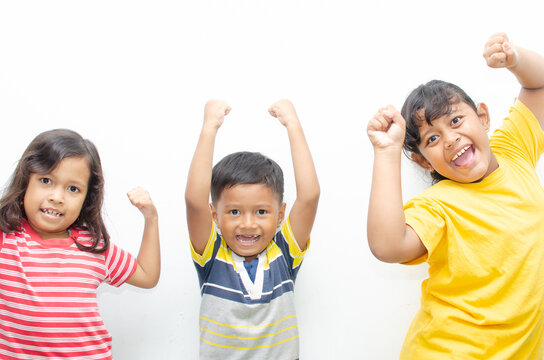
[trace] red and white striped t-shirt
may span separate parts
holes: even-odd
[[[111,359],[111,336],[107,331],[99,314],[96,299],[96,288],[104,281],[114,286],[120,286],[132,275],[136,268],[136,259],[128,253],[111,244],[105,253],[97,254],[79,250],[75,244],[73,238],[85,245],[90,245],[90,234],[81,228],[70,228],[70,238],[43,240],[23,219],[21,231],[6,233],[0,232],[0,317],[0,359],[28,359],[28,360],[69,358],[78,359]]]

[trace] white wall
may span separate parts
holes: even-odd
[[[115,359],[197,359],[199,284],[190,258],[183,197],[188,167],[200,131],[204,102],[216,97],[228,100],[233,108],[217,138],[216,159],[238,150],[260,151],[277,160],[286,173],[286,202],[292,203],[295,191],[287,139],[283,127],[265,111],[277,98],[290,97],[298,111],[319,172],[322,196],[309,250],[296,284],[302,359],[396,359],[408,327],[419,305],[419,285],[426,275],[426,265],[411,267],[381,263],[372,257],[366,242],[366,218],[373,150],[366,136],[366,122],[380,106],[391,103],[400,108],[406,95],[419,84],[435,77],[459,84],[478,101],[487,101],[496,126],[519,90],[515,80],[507,71],[487,69],[481,54],[483,45],[492,32],[506,31],[514,41],[543,53],[541,15],[532,1],[504,2],[495,0],[444,2],[440,1],[244,0],[158,1],[70,1],[4,1],[0,3],[0,128],[1,133],[0,182],[7,181],[18,158],[32,138],[44,130],[67,126],[95,142],[100,152],[106,177],[106,203],[104,209],[113,241],[134,254],[138,251],[143,219],[124,194],[137,184],[149,190],[160,212],[163,265],[161,282],[155,289],[145,291],[126,285],[116,290],[104,284],[98,293],[101,313],[114,338]],[[403,171],[404,196],[406,200],[427,186],[423,174],[406,161]]]

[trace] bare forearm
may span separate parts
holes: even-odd
[[[368,214],[367,233],[370,248],[374,255],[381,260],[386,261],[395,260],[389,257],[394,250],[400,248],[399,244],[401,243],[404,237],[406,227],[402,201],[401,178],[401,152],[399,151],[381,152],[376,152],[374,158],[374,164]]]
[[[213,161],[213,155],[216,135],[224,120],[224,117],[230,112],[230,108],[226,102],[212,99],[206,103],[204,113],[204,120],[202,129],[190,167],[188,177],[185,196],[186,206],[186,215],[190,239],[193,246],[194,250],[201,254],[204,250],[212,227],[212,219],[210,209],[208,206],[211,182]]]
[[[160,256],[160,247],[158,223],[158,216],[151,219],[146,219],[140,249],[137,258],[138,265],[139,265],[145,274],[145,281],[139,284],[140,287],[147,288],[152,288],[157,284],[160,276],[161,263]]]
[[[299,120],[293,105],[289,100],[283,99],[273,104],[269,109],[269,113],[278,119],[282,125],[286,127],[290,144],[295,177],[297,196],[289,214],[291,227],[294,236],[300,248],[305,250],[314,222],[320,193],[320,189],[315,168],[309,148],[307,143]]]
[[[518,54],[518,61],[515,65],[508,68],[517,78],[521,86],[524,88],[532,90],[536,89],[540,89],[544,87],[544,57],[541,55],[530,50],[519,47],[515,47]]]
[[[293,164],[295,177],[297,195],[297,199],[303,202],[314,203],[316,207],[320,193],[320,189],[318,179],[313,160],[300,123],[297,122],[293,124],[290,124],[287,128],[290,144]]]
[[[217,130],[205,128],[203,128],[190,166],[185,195],[187,207],[207,207],[208,203],[212,171],[214,146]]]

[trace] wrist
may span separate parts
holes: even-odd
[[[402,152],[402,146],[391,146],[383,148],[374,147],[374,157],[375,161],[383,159],[386,160],[400,159]]]
[[[302,129],[302,127],[297,117],[295,116],[291,118],[287,118],[285,122],[284,121],[284,126],[285,126],[287,130],[295,130]]]
[[[202,128],[201,132],[202,134],[215,136],[217,133],[219,128],[220,127],[216,125],[209,122],[205,122]]]
[[[397,155],[401,153],[403,148],[403,144],[389,144],[391,145],[382,146],[378,146],[376,145],[372,148],[374,148],[374,153],[377,154],[391,155],[395,154]]]
[[[153,223],[158,222],[158,212],[155,210],[144,214],[144,218],[146,223]]]

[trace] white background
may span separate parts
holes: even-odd
[[[391,103],[399,109],[408,93],[419,84],[437,77],[458,84],[476,100],[488,103],[496,127],[520,89],[509,71],[488,69],[481,55],[485,41],[493,32],[506,31],[514,42],[544,53],[541,12],[536,1],[397,1],[289,0],[99,1],[1,1],[0,6],[0,119],[1,133],[0,182],[6,183],[26,145],[41,131],[62,127],[74,129],[98,145],[106,178],[105,217],[114,243],[137,255],[144,218],[130,205],[125,193],[136,184],[149,189],[161,216],[162,276],[158,287],[148,291],[125,285],[118,289],[103,285],[99,290],[98,298],[102,316],[114,339],[114,357],[119,360],[198,359],[199,287],[191,259],[185,219],[184,192],[187,172],[200,130],[204,104],[210,98],[225,98],[233,109],[218,134],[215,161],[236,150],[260,151],[276,160],[284,169],[286,180],[286,202],[291,205],[295,191],[286,131],[266,110],[273,101],[286,97],[295,103],[317,166],[322,192],[310,248],[295,286],[303,359],[396,359],[419,302],[420,283],[426,276],[426,264],[413,267],[378,262],[369,251],[366,238],[366,219],[373,151],[366,135],[366,123],[379,107]],[[406,160],[403,169],[404,200],[415,195],[428,185],[422,172]]]

